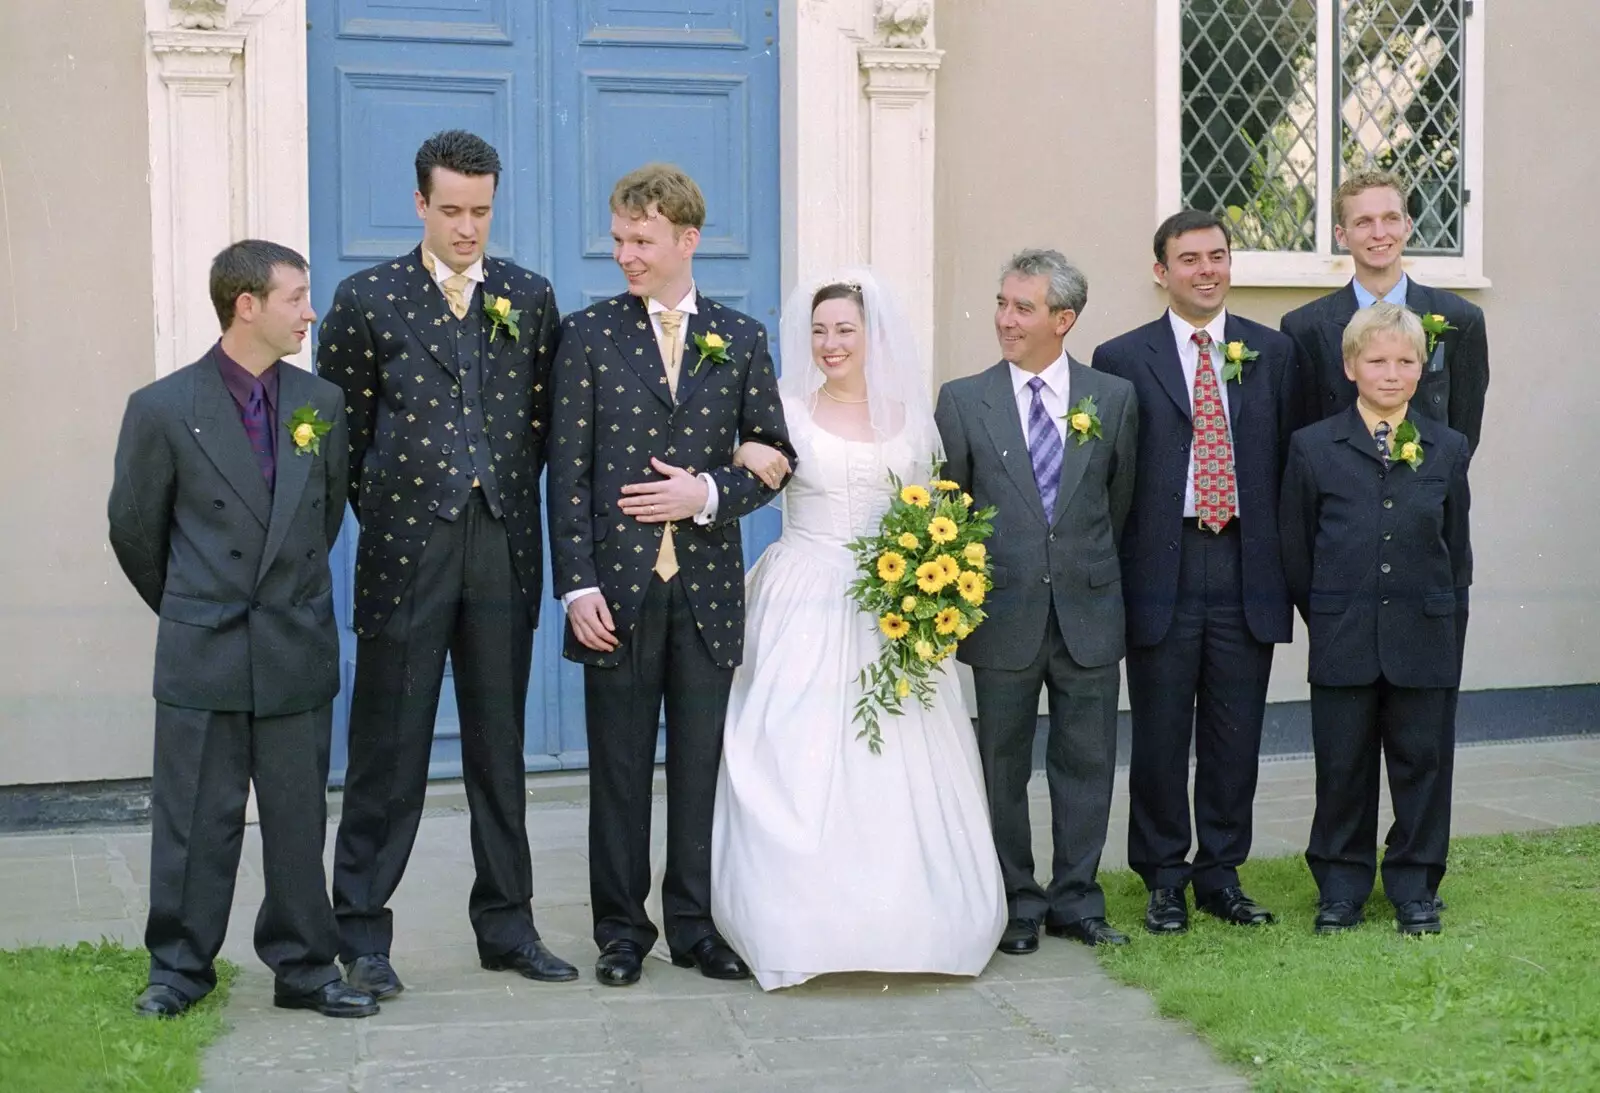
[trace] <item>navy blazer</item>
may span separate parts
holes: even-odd
[[[1094,351],[1093,368],[1131,381],[1136,389],[1140,418],[1135,498],[1120,543],[1130,643],[1137,648],[1159,644],[1171,625],[1179,583],[1180,537],[1193,431],[1191,393],[1186,384],[1170,320],[1165,313],[1155,321],[1106,342]],[[1224,385],[1232,428],[1242,545],[1244,612],[1251,634],[1262,643],[1285,643],[1293,638],[1292,612],[1279,555],[1277,505],[1289,438],[1300,423],[1301,405],[1293,345],[1283,334],[1228,312],[1224,334],[1229,341],[1240,340],[1261,355],[1244,365],[1241,379]]]
[[[1414,312],[1443,315],[1453,328],[1438,338],[1410,407],[1464,434],[1474,452],[1479,442],[1489,375],[1488,351],[1483,310],[1455,293],[1423,285],[1409,278],[1405,305]],[[1353,282],[1282,316],[1281,329],[1295,341],[1302,373],[1301,387],[1306,403],[1304,421],[1308,423],[1336,415],[1355,404],[1355,385],[1344,374],[1342,343],[1344,330],[1358,309]]]
[[[1374,683],[1380,674],[1392,685],[1417,688],[1458,687],[1457,611],[1466,601],[1472,566],[1468,527],[1468,443],[1464,435],[1426,416],[1408,413],[1418,432],[1425,458],[1417,470],[1402,462],[1385,463],[1355,407],[1303,429],[1293,437],[1281,504],[1283,556],[1291,593],[1308,626],[1310,641],[1308,682],[1326,686],[1359,686]]]

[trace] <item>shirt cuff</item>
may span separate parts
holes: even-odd
[[[563,607],[567,609],[577,599],[590,594],[597,594],[601,592],[601,588],[593,587],[579,589],[565,594],[562,598]]]
[[[707,487],[707,501],[705,507],[693,518],[695,523],[699,525],[708,525],[716,519],[719,507],[719,494],[716,482],[709,473],[702,473],[697,476]]]

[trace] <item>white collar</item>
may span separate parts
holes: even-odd
[[[647,312],[652,315],[658,314],[665,311],[672,310],[688,314],[697,314],[696,298],[697,294],[695,284],[691,282],[687,294],[675,308],[670,308],[654,297],[650,297],[647,302]]]
[[[432,268],[431,273],[435,283],[442,288],[444,281],[455,273],[448,265],[424,247],[422,252],[428,256]],[[482,255],[471,266],[460,272],[474,283],[481,283],[485,280]]]
[[[1064,352],[1050,365],[1037,375],[1056,396],[1065,402],[1068,393],[1070,365],[1068,354]],[[1035,375],[1008,361],[1015,396],[1020,395]]]
[[[1195,327],[1186,320],[1177,315],[1175,311],[1169,308],[1167,314],[1180,350],[1189,343],[1194,333],[1203,328],[1210,336],[1213,344],[1221,345],[1226,342],[1225,331],[1227,313],[1225,307],[1202,328]]]

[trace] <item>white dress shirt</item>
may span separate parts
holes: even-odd
[[[1064,444],[1067,423],[1064,419],[1070,404],[1070,369],[1068,356],[1065,352],[1037,376],[1045,382],[1039,393],[1041,401]],[[1025,442],[1030,440],[1030,412],[1033,396],[1029,383],[1035,376],[1012,362],[1009,367],[1023,435]]]
[[[1228,425],[1231,443],[1233,438],[1231,416],[1223,374],[1226,344],[1225,336],[1226,310],[1221,311],[1202,328],[1194,327],[1169,309],[1168,314],[1185,380],[1186,389],[1190,392],[1190,407],[1192,416],[1195,381],[1199,364],[1200,351],[1192,336],[1203,328],[1210,336],[1212,341],[1210,356],[1213,371],[1217,379],[1223,413]],[[1197,517],[1194,489],[1194,454],[1191,442],[1185,486],[1184,518]]]
[[[670,310],[682,312],[685,316],[680,327],[680,335],[685,341],[683,359],[688,362],[691,349],[687,341],[689,321],[687,317],[698,313],[695,287],[692,282],[686,296],[674,307],[669,307],[653,296],[647,300],[647,309],[660,355],[664,362],[669,348],[660,320],[660,313]],[[705,525],[715,520],[719,505],[719,497],[716,482],[709,473],[702,473],[697,476],[705,485],[707,490],[707,500],[705,506],[692,518],[696,524]],[[590,587],[577,589],[565,594],[562,599],[564,607],[585,595],[600,592],[598,588]]]
[[[461,272],[469,281],[464,297],[466,305],[470,308],[475,289],[485,280],[481,255],[466,269]],[[444,295],[444,282],[457,272],[431,252],[424,249],[432,261],[431,275]]]

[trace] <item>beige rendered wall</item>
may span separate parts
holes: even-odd
[[[152,708],[149,692],[154,619],[125,583],[107,546],[105,507],[116,435],[125,398],[136,387],[154,378],[143,8],[140,4],[64,0],[54,4],[0,3],[0,275],[0,487],[6,527],[0,538],[0,785],[148,776]]]
[[[1587,277],[1598,227],[1592,180],[1600,176],[1600,146],[1572,121],[1600,97],[1600,77],[1588,61],[1600,38],[1600,6],[1581,0],[1522,0],[1494,7],[1486,60],[1486,272],[1494,288],[1469,294],[1486,310],[1493,372],[1484,435],[1471,472],[1476,575],[1464,686],[1475,689],[1600,682],[1600,570],[1592,544],[1600,541],[1600,431],[1600,370],[1591,359],[1597,317]],[[948,0],[938,5],[939,43],[946,52],[938,83],[936,211],[936,375],[942,379],[976,372],[996,360],[991,314],[998,268],[1012,251],[1030,245],[1057,246],[1082,267],[1090,279],[1090,305],[1067,340],[1068,349],[1086,362],[1098,342],[1159,315],[1164,298],[1151,279],[1150,239],[1155,227],[1154,0]],[[1266,324],[1325,290],[1235,289],[1229,307]],[[1305,697],[1303,627],[1297,644],[1277,655],[1271,696],[1275,701]]]

